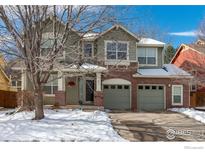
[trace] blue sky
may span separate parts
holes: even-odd
[[[150,28],[151,29],[156,29],[163,38],[160,39],[166,42],[166,43],[170,42],[176,47],[177,47],[182,43],[191,43],[195,41],[196,40],[196,36],[194,32],[198,29],[201,22],[204,19],[205,15],[205,6],[156,6],[152,5],[154,6],[118,6],[117,9],[119,13],[120,21],[121,22],[128,26],[133,32],[136,32],[138,28],[139,27],[135,25],[144,25]]]

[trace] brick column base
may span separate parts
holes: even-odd
[[[55,103],[57,103],[59,105],[66,105],[66,98],[65,91],[56,91],[55,96]]]
[[[99,106],[103,106],[103,92],[101,91],[95,91],[94,94],[94,105]]]

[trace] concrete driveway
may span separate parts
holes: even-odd
[[[110,118],[112,119],[112,123],[115,130],[124,138],[130,141],[205,141],[205,125],[197,121],[179,113],[170,112],[156,113],[137,113],[127,112],[119,113],[121,112],[118,112],[114,113],[109,113]]]

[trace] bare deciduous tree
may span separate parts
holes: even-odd
[[[80,65],[82,62],[82,56],[80,48],[76,47],[69,43],[73,31],[77,31],[79,38],[75,43],[80,43],[81,39],[89,32],[95,31],[99,32],[108,26],[114,19],[110,13],[111,7],[105,6],[0,6],[0,35],[1,51],[5,52],[6,54],[15,56],[20,58],[23,62],[24,67],[32,84],[34,94],[35,114],[35,119],[40,119],[44,118],[43,103],[43,86],[47,81],[54,67],[58,65],[57,57],[62,56],[62,52],[68,48],[71,50],[70,57],[74,54],[76,54],[74,63]],[[44,49],[42,46],[49,43],[49,48]],[[49,32],[45,31],[48,26],[50,26]],[[43,50],[46,55],[42,56]]]

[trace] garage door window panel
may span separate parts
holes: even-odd
[[[183,99],[183,86],[181,85],[173,85],[172,88],[172,104],[175,105],[182,105]]]
[[[150,88],[150,86],[145,86],[145,90],[149,90]]]
[[[111,85],[111,89],[115,89],[117,87],[115,85]]]
[[[118,89],[122,89],[122,85],[118,85],[117,87]]]
[[[124,89],[129,89],[129,86],[126,85],[125,84]]]
[[[143,86],[138,86],[138,89],[143,90]]]
[[[109,89],[109,86],[108,85],[104,85],[104,89]]]

